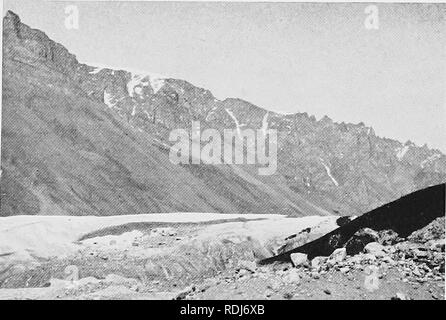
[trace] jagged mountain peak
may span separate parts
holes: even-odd
[[[69,76],[80,66],[75,56],[68,51],[64,46],[52,40],[43,32],[37,29],[33,29],[22,23],[19,16],[9,10],[3,20],[3,41],[4,57],[10,56],[14,59],[20,60],[25,63],[32,64],[38,63],[47,64],[48,67],[57,69]]]
[[[10,10],[8,10],[4,18],[4,20],[12,22],[13,24],[17,24],[21,22],[20,18],[17,14]]]

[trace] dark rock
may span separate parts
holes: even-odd
[[[289,300],[293,298],[294,296],[294,294],[290,292],[286,292],[283,294],[283,298],[287,300]]]
[[[261,261],[261,265],[277,261],[290,261],[290,254],[296,252],[307,253],[310,260],[316,256],[328,256],[336,249],[344,246],[353,235],[360,229],[369,228],[377,231],[386,230],[392,230],[397,233],[400,237],[406,237],[415,231],[425,227],[437,218],[445,216],[445,204],[446,184],[439,184],[410,194],[388,204],[373,210],[355,219],[349,223],[323,236],[300,247],[270,258]]]
[[[444,261],[440,264],[439,271],[444,274],[445,272],[445,262]]]
[[[411,242],[412,241],[420,243],[425,243],[432,240],[446,239],[445,226],[445,216],[436,219],[430,223],[426,226],[412,233],[408,238]]]
[[[399,236],[395,231],[391,230],[382,230],[378,232],[378,242],[383,245],[393,245],[403,240],[403,239],[399,237]]]
[[[365,228],[356,232],[348,241],[345,245],[346,250],[348,255],[354,255],[359,253],[363,251],[365,246],[369,243],[371,242],[375,242],[379,240],[379,233],[369,228]]]
[[[348,216],[343,216],[339,218],[336,221],[337,225],[341,227],[342,226],[348,223],[352,220],[352,218]]]

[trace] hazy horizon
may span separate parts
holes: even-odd
[[[378,30],[368,30],[364,26],[366,3],[347,4],[343,3],[261,3],[109,2],[54,2],[30,0],[11,1],[4,0],[3,15],[9,9],[19,15],[23,23],[40,30],[75,54],[80,62],[95,66],[114,66],[124,69],[145,70],[184,80],[209,90],[220,100],[230,97],[243,99],[266,109],[281,113],[306,112],[320,119],[326,114],[336,122],[364,123],[372,127],[379,136],[399,140],[404,143],[408,140],[446,152],[445,67],[445,5],[378,4],[380,24]],[[70,30],[64,27],[65,6],[75,4],[79,7],[79,30]]]

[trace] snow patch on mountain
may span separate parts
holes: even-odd
[[[234,114],[230,110],[226,109],[225,110],[231,118],[232,118],[236,125],[237,133],[239,138],[241,138],[241,132],[240,125],[237,119]]]
[[[143,91],[141,87],[136,87],[134,90],[135,93],[139,95],[142,95]]]
[[[397,153],[396,155],[398,159],[399,160],[401,161],[409,149],[410,147],[409,145],[405,145],[403,148],[397,149]]]
[[[89,72],[89,74],[97,74],[103,70],[105,69],[100,67],[95,67],[94,70]]]
[[[104,91],[104,95],[103,99],[105,104],[110,108],[112,108],[116,105],[115,104],[113,101],[113,97],[108,92]]]
[[[154,93],[156,93],[164,86],[165,82],[166,81],[162,78],[158,78],[152,75],[151,77],[150,75],[150,82],[151,86],[154,91]]]
[[[132,98],[136,92],[135,93],[135,88],[139,86],[145,86],[149,84],[150,83],[148,79],[147,80],[145,75],[136,75],[132,74],[131,76],[131,80],[127,83],[127,89],[128,93]],[[140,89],[142,88],[137,88]]]
[[[110,70],[112,75],[114,75],[115,71],[123,71],[127,72],[131,74],[131,79],[127,85],[127,90],[129,95],[133,98],[135,93],[139,95],[142,94],[142,87],[150,85],[155,94],[163,87],[165,83],[165,79],[170,78],[153,72],[149,72],[140,70],[135,70],[131,68],[123,67],[118,67],[102,65],[97,63],[89,63],[85,65],[87,65],[95,70],[89,72],[89,74],[97,74],[103,70]]]
[[[127,87],[128,92],[131,97],[134,97],[134,93],[137,93],[138,95],[142,94],[142,87],[150,85],[155,94],[164,86],[165,82],[165,78],[160,75],[153,73],[135,73],[131,72],[131,80],[128,82]]]
[[[140,73],[140,74],[131,73],[131,80],[127,84],[127,88],[128,94],[133,98],[135,93],[141,96],[142,92],[142,87],[150,85],[155,94],[163,87],[165,83],[165,79],[160,76],[156,74],[151,73],[147,74]]]
[[[268,129],[268,120],[269,112],[266,112],[265,116],[263,118],[262,123],[262,127],[261,129],[264,136],[266,136],[266,133]]]
[[[321,157],[320,160],[321,163],[324,167],[327,173],[327,174],[331,179],[336,186],[339,186],[339,184],[336,179],[335,179],[331,173],[331,170],[329,166],[325,164],[324,160]]]

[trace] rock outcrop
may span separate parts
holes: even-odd
[[[376,252],[381,245],[377,242],[379,238],[379,234],[372,231],[368,232],[369,238],[367,239],[361,236],[365,232],[357,232],[366,228],[376,231],[384,231],[391,230],[399,235],[397,237],[406,238],[410,236],[413,238],[426,238],[421,230],[428,234],[432,234],[432,230],[436,231],[437,236],[444,238],[444,228],[442,233],[440,227],[428,227],[436,218],[444,218],[446,212],[445,209],[446,184],[441,184],[436,186],[431,187],[415,192],[367,213],[311,242],[306,243],[301,246],[262,261],[261,264],[266,264],[278,261],[290,261],[290,255],[294,253],[306,253],[310,259],[319,256],[329,256],[333,251],[342,249],[347,250],[345,247],[349,248],[351,254],[355,254],[370,245],[370,252]],[[359,235],[365,241],[356,241]],[[384,236],[389,233],[383,232]],[[372,236],[376,236],[376,241],[375,240]]]

